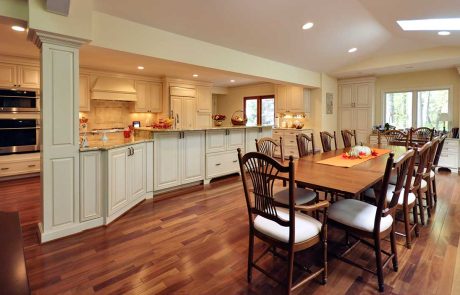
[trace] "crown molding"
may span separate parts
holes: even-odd
[[[66,46],[75,48],[79,48],[82,45],[89,42],[90,40],[79,38],[68,36],[58,34],[34,29],[35,30],[29,30],[28,39],[34,43],[40,49],[43,43],[48,43],[56,45]]]

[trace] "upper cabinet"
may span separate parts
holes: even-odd
[[[135,112],[146,112],[157,113],[162,111],[162,84],[160,83],[141,81],[136,81],[135,85],[137,97],[137,101],[135,102],[134,109]]]
[[[212,92],[211,87],[207,86],[196,86],[197,104],[197,112],[210,113],[212,112]]]
[[[277,85],[276,88],[275,100],[276,112],[279,113],[283,113],[287,112],[294,113],[302,113],[306,112],[306,108],[304,95],[304,91],[303,87],[295,86],[291,86]]]
[[[79,90],[80,100],[79,98],[80,104],[80,112],[89,112],[90,110],[90,76],[88,75],[80,75],[79,84]]]
[[[364,107],[366,108],[371,106],[373,102],[373,98],[374,94],[373,95],[374,87],[372,82],[366,82],[357,82],[356,83],[348,82],[339,85],[340,107],[351,107],[353,108],[358,107]]]
[[[18,65],[6,63],[0,63],[0,87],[5,87],[10,88],[15,87],[35,89],[40,89],[40,72],[39,67],[30,66],[22,65]]]

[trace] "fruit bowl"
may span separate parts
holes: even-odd
[[[246,125],[246,124],[248,120],[246,116],[242,110],[241,110],[234,112],[234,114],[232,116],[231,121],[233,125],[242,126]]]

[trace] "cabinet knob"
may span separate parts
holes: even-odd
[[[233,164],[234,163],[238,162],[238,160],[233,160]]]
[[[29,168],[35,167],[37,165],[33,164],[28,165]]]
[[[216,163],[215,166],[220,166],[222,164],[220,163]]]
[[[10,169],[8,167],[4,167],[0,169],[3,171],[8,170]]]

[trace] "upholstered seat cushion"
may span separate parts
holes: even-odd
[[[430,170],[430,178],[434,178],[435,176],[435,172],[432,170]],[[425,167],[424,172],[425,174],[427,169]],[[419,168],[415,167],[416,171],[417,171],[417,169]]]
[[[316,194],[314,191],[302,188],[294,188],[294,195],[295,203],[296,205],[300,205],[308,203],[312,201],[316,198]],[[289,205],[289,189],[284,189],[273,194],[275,201],[282,204]]]
[[[393,185],[396,185],[397,177],[396,175],[392,175],[390,178],[389,183]],[[423,181],[422,179],[420,188],[423,189],[427,187],[427,183],[424,179]],[[413,185],[415,181],[415,177],[412,177],[412,185]],[[430,176],[431,178],[431,174],[430,172]]]
[[[368,232],[373,232],[374,228],[374,224],[377,208],[376,206],[354,199],[343,199],[332,204],[329,209],[328,218],[334,221],[345,225],[354,228]],[[393,220],[392,216],[390,215],[381,218],[380,231],[381,233],[392,226]]]
[[[295,212],[295,235],[294,242],[297,243],[303,242],[318,235],[320,233],[322,225],[319,221],[303,213]],[[289,242],[289,227],[284,227],[273,221],[268,219],[261,216],[257,216],[254,220],[254,228],[260,232],[277,240],[287,243]],[[289,220],[289,213],[288,209],[277,207],[277,213],[279,218],[283,220]]]
[[[392,196],[393,198],[393,193],[395,189],[395,186],[390,184],[388,188],[386,196],[387,202],[391,202]],[[366,197],[375,199],[376,198],[375,193],[373,188],[366,190],[364,194]],[[404,199],[404,187],[401,191],[398,201],[398,205],[403,205]],[[412,204],[415,200],[416,198],[414,194],[410,192],[408,196],[408,204]]]

